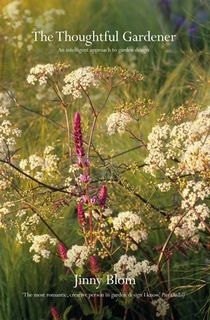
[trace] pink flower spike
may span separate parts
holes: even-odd
[[[98,194],[99,204],[102,208],[104,208],[106,203],[107,197],[107,187],[104,185],[102,185],[100,189]]]
[[[80,113],[76,112],[74,116],[74,126],[73,124],[74,130],[74,141],[76,153],[78,157],[80,163],[82,159],[85,155],[83,144],[82,133],[81,124],[81,120]]]
[[[100,268],[97,257],[95,256],[90,256],[90,266],[91,272],[93,275],[97,274],[100,270]]]
[[[51,307],[51,315],[53,316],[53,320],[61,320],[61,318],[56,307],[52,306],[54,307]]]
[[[59,243],[58,246],[58,250],[61,260],[64,261],[67,259],[67,250],[63,243]]]
[[[79,224],[82,226],[86,225],[86,222],[85,215],[82,202],[80,202],[77,204],[77,208],[78,220]]]

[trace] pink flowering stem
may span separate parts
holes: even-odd
[[[90,256],[90,266],[91,272],[93,275],[97,274],[100,270],[100,268],[97,257],[95,256]]]
[[[61,320],[61,318],[56,307],[52,306],[54,307],[51,307],[51,315],[52,315],[54,320]]]
[[[80,225],[81,226],[83,227],[86,223],[85,215],[82,202],[79,202],[77,205],[77,209],[78,221]]]
[[[82,131],[81,126],[81,120],[80,113],[78,112],[76,112],[74,116],[74,138],[75,150],[79,161],[82,161],[82,159],[85,155],[85,153],[83,145]]]
[[[65,261],[67,258],[67,250],[63,243],[59,243],[58,246],[58,252],[60,257],[62,261]]]
[[[99,191],[98,195],[99,205],[102,207],[100,208],[105,208],[105,206],[107,198],[107,187],[104,185],[102,185]]]

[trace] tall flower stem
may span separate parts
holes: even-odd
[[[68,147],[69,159],[71,163],[72,161],[72,155],[71,142],[71,138],[70,127],[67,108],[65,105],[64,110],[65,118],[66,122],[67,134],[67,143]]]

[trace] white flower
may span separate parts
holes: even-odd
[[[191,208],[195,205],[198,200],[203,200],[209,196],[210,194],[210,190],[208,186],[204,181],[196,181],[190,180],[192,181],[188,181],[185,187],[182,191],[181,193],[183,198],[181,206],[184,209]]]
[[[33,255],[33,256],[32,260],[37,263],[39,263],[41,259],[41,256],[37,254]]]
[[[123,112],[115,112],[117,113],[112,113],[107,119],[106,123],[107,129],[108,134],[111,135],[117,132],[120,134],[124,133],[127,125],[129,123],[133,120],[132,119],[127,113]]]
[[[147,164],[147,166],[145,166],[144,171],[149,173],[153,175],[155,175],[155,171],[166,166],[166,156],[163,151],[163,147],[169,137],[170,131],[170,129],[168,125],[166,125],[161,127],[159,126],[155,126],[152,130],[148,137],[148,141],[147,148],[149,152],[148,156],[145,160],[145,164]]]
[[[52,146],[47,146],[44,151],[43,153],[43,157],[41,157],[35,154],[30,155],[28,159],[21,159],[19,166],[25,173],[32,174],[36,179],[40,180],[44,179],[45,176],[49,177],[53,177],[56,172],[57,172],[58,168],[58,163],[59,159],[57,155],[53,153],[54,149]]]
[[[12,202],[5,202],[2,206],[1,204],[0,211],[0,228],[6,228],[6,224],[5,224],[4,220],[11,211],[10,209],[16,205]]]
[[[103,214],[106,218],[107,217],[111,216],[113,212],[112,209],[108,208],[105,208],[104,212],[103,210]]]
[[[141,218],[136,214],[132,213],[134,212],[126,211],[128,212],[120,212],[117,217],[113,218],[112,222],[114,230],[118,231],[122,231],[126,233],[132,239],[137,243],[139,243],[147,238],[147,233],[144,227],[143,226]]]
[[[88,247],[84,245],[83,246],[74,245],[71,249],[67,251],[67,258],[64,263],[66,267],[72,268],[70,267],[74,266],[80,268],[83,266],[87,259],[89,255],[89,249]]]
[[[13,128],[12,123],[8,120],[4,119],[0,124],[0,156],[5,156],[8,152],[13,150],[16,144],[16,138],[20,137],[21,133],[22,132],[18,129],[16,128]]]
[[[27,78],[27,82],[30,84],[34,85],[37,81],[40,85],[46,84],[49,77],[53,75],[55,71],[55,66],[52,64],[37,64],[35,67],[31,68],[30,72]]]
[[[141,223],[141,218],[137,215],[130,211],[125,211],[127,212],[120,212],[116,218],[113,218],[113,226],[115,230],[126,229],[132,229],[137,225]]]
[[[20,9],[19,11],[19,7],[21,3],[21,1],[20,0],[16,0],[11,2],[3,8],[3,14],[5,19],[7,19],[16,20],[18,15],[19,15]]]
[[[44,13],[37,17],[34,24],[37,30],[42,30],[46,33],[48,33],[52,32],[55,24],[55,17],[57,16],[61,16],[65,14],[65,11],[61,9],[58,9],[52,8],[48,10],[43,12]]]
[[[156,308],[157,311],[156,314],[157,317],[165,317],[167,313],[167,311],[169,308],[169,304],[164,299],[160,298],[156,299],[158,300],[153,300],[152,303]]]
[[[0,118],[8,116],[10,112],[9,113],[9,108],[11,105],[11,100],[8,94],[1,92],[0,93]]]
[[[63,87],[63,94],[67,95],[71,95],[74,99],[81,98],[83,90],[87,91],[86,90],[91,87],[96,87],[98,86],[98,82],[93,71],[93,67],[83,67],[85,68],[80,68],[74,71],[73,71],[64,78],[64,82],[67,84]]]
[[[47,234],[42,234],[44,235],[37,235],[33,236],[32,243],[32,244],[29,250],[30,252],[34,251],[35,253],[35,257],[33,257],[33,259],[35,262],[39,262],[38,256],[43,257],[41,258],[49,259],[51,252],[50,254],[49,247],[51,246],[55,246],[57,242],[57,239],[53,238]]]
[[[118,278],[133,278],[137,277],[142,273],[158,272],[157,271],[158,269],[156,265],[154,265],[150,266],[148,261],[146,260],[145,260],[141,262],[137,262],[136,258],[133,256],[128,256],[125,254],[126,255],[122,255],[119,260],[115,265],[114,263],[114,271],[116,274]]]
[[[204,222],[210,215],[210,211],[207,205],[205,204],[200,204],[189,210],[185,216],[181,219],[181,215],[178,215],[170,218],[169,229],[170,231],[174,230],[174,232],[177,237],[181,237],[183,239],[190,239],[195,242],[198,242],[199,238],[199,233],[198,235],[199,230],[205,230],[206,227]]]
[[[171,183],[169,182],[165,182],[161,183],[157,185],[159,189],[161,192],[165,192],[169,191],[171,187]]]

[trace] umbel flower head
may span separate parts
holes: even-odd
[[[81,120],[80,113],[78,112],[76,112],[74,116],[74,138],[75,150],[78,157],[78,159],[80,162],[83,156],[84,158],[85,154],[84,148],[83,146],[83,142],[81,126]]]
[[[86,222],[84,211],[82,202],[79,202],[77,205],[77,211],[78,217],[78,221],[81,226],[83,226],[87,223]]]
[[[105,208],[105,206],[107,198],[107,187],[104,185],[102,185],[99,191],[98,195],[99,205],[103,208]]]
[[[100,269],[100,268],[97,257],[95,256],[90,256],[90,269],[92,274],[94,275],[98,273],[99,273]]]
[[[67,259],[67,250],[63,243],[59,243],[58,246],[58,250],[61,260],[64,261]]]
[[[61,318],[56,307],[54,306],[52,307],[51,308],[51,315],[53,316],[53,320],[61,320]]]

